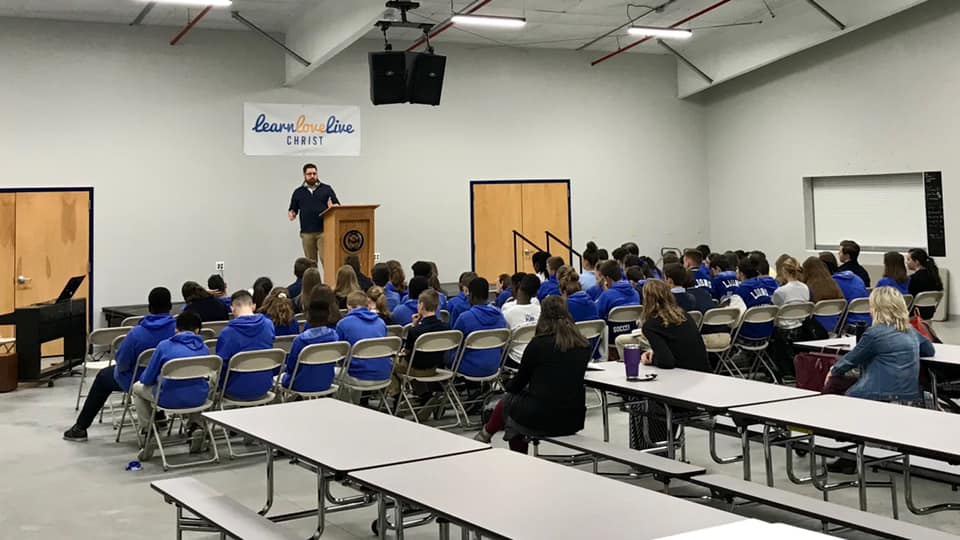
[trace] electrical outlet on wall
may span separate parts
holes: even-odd
[[[379,252],[375,252],[374,255],[374,261],[375,263],[379,263],[381,259],[381,255]]]
[[[216,271],[221,272],[225,271],[224,270],[224,262],[222,261],[218,261],[215,263],[216,269]]]

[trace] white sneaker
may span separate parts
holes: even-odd
[[[493,435],[489,433],[483,428],[474,436],[474,440],[486,443],[490,443]]]

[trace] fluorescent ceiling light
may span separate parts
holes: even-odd
[[[450,19],[454,24],[458,24],[482,26],[509,28],[523,28],[526,24],[526,19],[513,17],[487,16],[465,15],[455,15]]]
[[[159,4],[175,5],[198,6],[207,7],[205,6],[222,7],[232,6],[232,0],[138,0],[142,3],[153,2]]]
[[[635,36],[652,37],[671,39],[689,39],[692,35],[692,30],[652,27],[633,26],[628,29],[628,33]]]

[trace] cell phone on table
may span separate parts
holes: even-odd
[[[629,382],[646,382],[655,380],[657,377],[657,373],[648,373],[639,376],[633,377],[628,377],[627,380]]]

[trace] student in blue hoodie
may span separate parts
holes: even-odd
[[[557,275],[562,293],[566,300],[569,313],[575,322],[594,320],[600,319],[596,303],[590,298],[588,294],[581,289],[581,282],[580,277],[574,268],[565,264],[558,271]]]
[[[174,359],[209,355],[209,350],[198,333],[201,325],[200,317],[192,311],[186,311],[176,318],[176,334],[159,343],[139,382],[135,383],[133,388],[134,402],[140,426],[147,426],[150,418],[151,404],[157,401],[161,368],[169,361]],[[164,398],[159,405],[169,408],[180,408],[193,407],[203,403],[211,393],[208,381],[196,379],[184,381],[173,381],[164,383]]]
[[[448,300],[446,296],[440,287],[435,263],[424,261],[417,261],[410,267],[413,273],[413,277],[422,277],[426,279],[428,284],[428,288],[431,288],[437,292],[439,297],[439,309],[449,311]],[[417,301],[418,297],[408,293],[405,298],[401,297],[401,302],[411,298]]]
[[[337,323],[336,330],[340,340],[349,342],[351,346],[363,339],[386,337],[387,333],[386,325],[377,313],[368,309],[366,295],[358,291],[349,294],[347,298],[348,313]],[[380,382],[390,378],[392,371],[392,360],[388,357],[369,359],[353,359],[350,364],[349,371],[346,376],[351,384],[361,386],[368,382]],[[410,281],[421,281],[421,280],[415,278]]]
[[[418,312],[418,300],[420,293],[429,288],[428,279],[421,277],[415,277],[410,279],[408,286],[409,298],[405,299],[392,313],[392,319],[395,324],[404,325],[410,324],[413,320],[413,316]],[[451,312],[451,320],[453,315]]]
[[[561,294],[557,278],[557,272],[564,263],[563,258],[556,256],[551,256],[546,260],[547,279],[542,282],[537,294],[537,298],[541,301],[548,296]]]
[[[462,332],[465,339],[473,331],[507,328],[507,324],[503,314],[495,306],[488,304],[489,286],[488,280],[478,276],[468,286],[471,305],[470,309],[461,314],[453,328]],[[470,376],[479,377],[491,375],[499,369],[502,350],[497,349],[474,350],[464,353],[459,369],[460,373]]]
[[[694,287],[703,288],[709,291],[712,289],[712,277],[708,268],[704,262],[703,256],[700,251],[693,249],[688,249],[684,251],[683,260],[683,266],[693,273]]]
[[[234,317],[221,332],[216,342],[216,354],[224,361],[219,385],[223,385],[232,357],[240,352],[271,349],[275,336],[273,322],[263,314],[255,313],[255,304],[252,296],[247,290],[241,290],[234,293],[231,298],[232,310]],[[256,399],[264,394],[260,391],[275,374],[270,372],[232,373],[224,393],[233,398],[240,400]]]
[[[395,291],[392,287],[388,289],[387,286],[390,282],[390,273],[389,269],[385,263],[376,263],[371,270],[371,279],[374,284],[384,289],[384,295],[386,299],[388,311],[393,312],[400,303],[400,294]]]
[[[94,379],[80,413],[72,427],[62,435],[65,440],[76,442],[86,441],[88,429],[113,392],[125,392],[129,390],[138,357],[145,350],[156,347],[158,343],[174,335],[175,329],[175,319],[170,315],[171,305],[171,293],[167,288],[158,287],[151,290],[148,297],[149,314],[135,327],[129,332],[114,355],[116,364],[100,370]]]
[[[470,303],[468,294],[469,290],[469,283],[478,276],[474,271],[460,273],[458,284],[460,291],[458,295],[449,299],[446,308],[449,314],[448,324],[452,327],[455,323],[460,314],[466,311],[470,308]]]
[[[733,295],[740,283],[735,270],[733,270],[728,256],[719,254],[711,254],[710,259],[711,287],[712,297],[719,302],[726,300],[729,296]]]
[[[294,268],[295,281],[287,286],[288,292],[291,299],[297,298],[301,294],[302,290],[303,276],[308,268],[317,268],[317,262],[303,257],[295,259]]]
[[[752,253],[738,262],[737,276],[741,283],[734,292],[741,298],[748,309],[755,306],[771,304],[773,295],[779,285],[774,278],[769,276],[769,264],[766,259],[755,253]]]
[[[221,274],[213,274],[207,278],[207,288],[209,293],[226,306],[229,311],[230,305],[230,298],[227,292],[227,285]]]
[[[508,299],[512,297],[511,277],[509,274],[503,273],[498,276],[497,285],[497,293],[495,301],[496,307],[501,308]],[[448,305],[449,307],[449,300]]]
[[[598,315],[605,320],[613,308],[626,305],[640,305],[640,299],[639,294],[629,281],[622,279],[622,271],[619,264],[614,260],[608,260],[601,264],[599,280],[603,289],[597,300]]]
[[[869,295],[863,280],[852,271],[847,270],[843,271],[839,271],[832,276],[835,281],[843,293],[844,297],[848,303],[855,299],[868,297]],[[846,324],[850,325],[863,324],[870,327],[872,320],[869,314],[857,314],[851,313],[847,315]]]
[[[311,301],[307,314],[310,327],[294,339],[286,359],[280,381],[281,385],[286,388],[290,388],[290,381],[294,374],[298,358],[303,349],[310,345],[333,342],[338,341],[339,337],[336,331],[327,326],[331,309],[338,309],[336,305],[331,306],[325,299],[318,298]],[[296,373],[293,389],[300,392],[320,392],[329,389],[335,376],[334,364],[302,365]]]
[[[884,254],[884,270],[883,277],[875,284],[878,288],[884,286],[892,287],[896,289],[903,295],[909,294],[910,277],[907,273],[904,257],[898,252],[892,251]]]
[[[275,336],[298,335],[300,332],[299,323],[296,319],[287,289],[280,287],[275,287],[267,296],[264,300],[262,307],[256,311],[268,317],[273,324]]]

